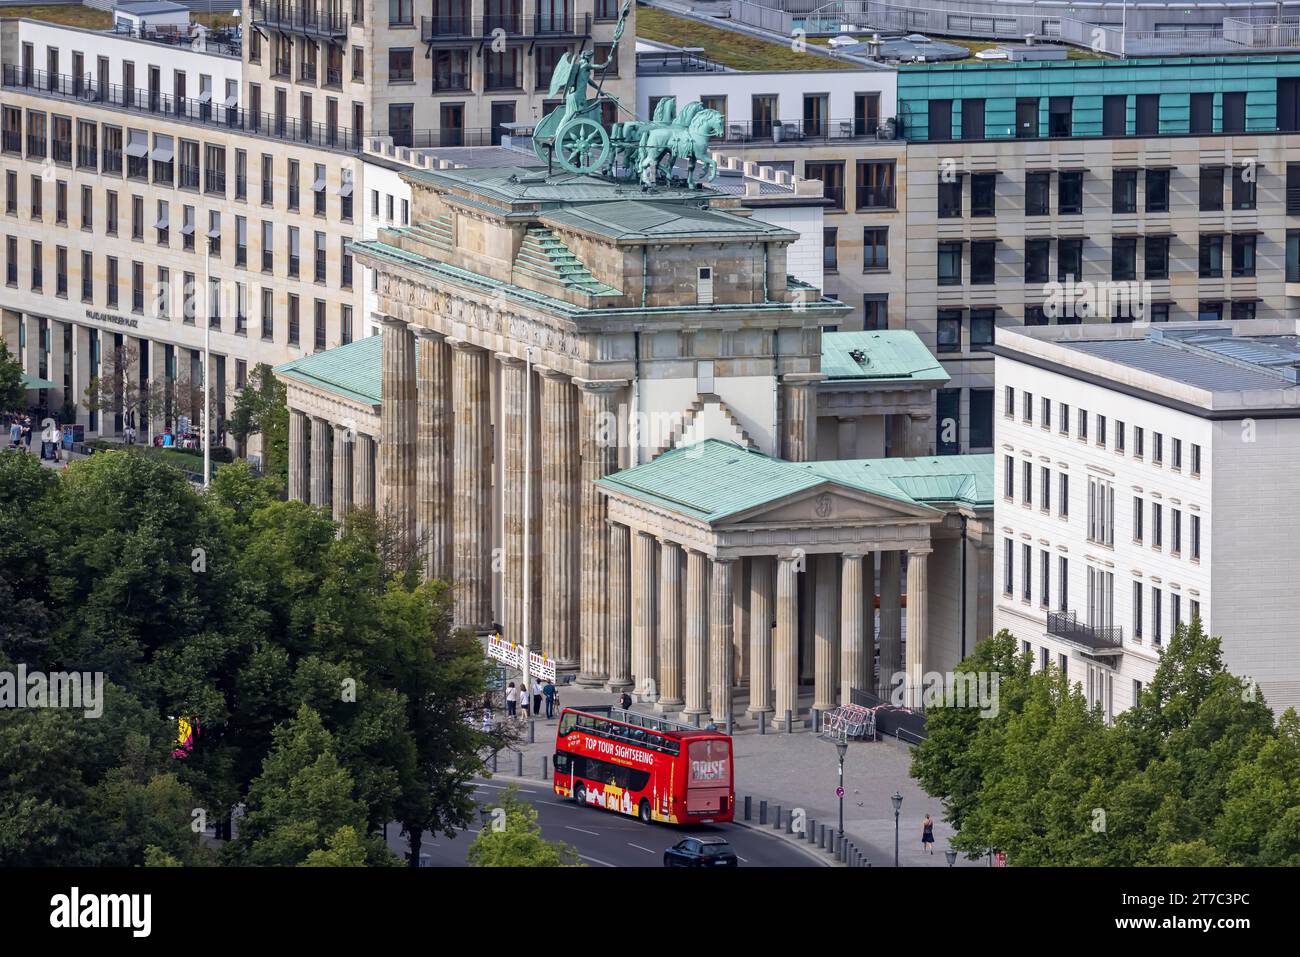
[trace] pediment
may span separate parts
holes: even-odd
[[[902,502],[870,492],[827,482],[728,517],[718,524],[727,526],[782,525],[804,526],[821,525],[839,525],[843,526],[888,524],[897,522],[933,519],[937,511],[927,506]]]

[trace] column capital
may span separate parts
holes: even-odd
[[[405,329],[409,327],[408,321],[399,317],[388,315],[384,315],[379,317],[380,324],[386,327],[391,327],[397,329]]]
[[[857,561],[861,561],[865,558],[865,553],[845,552],[841,554],[843,562]]]
[[[933,548],[927,544],[923,546],[912,546],[907,549],[909,557],[923,557],[927,556],[933,552]]]
[[[574,385],[586,392],[606,393],[620,390],[630,385],[630,380],[625,379],[597,380],[573,377],[572,381]]]
[[[500,365],[508,367],[523,367],[525,364],[525,360],[505,352],[496,352],[494,357]]]
[[[787,373],[781,376],[780,382],[785,385],[814,385],[826,380],[828,378],[827,374],[818,372],[819,373]]]
[[[729,556],[708,556],[711,563],[715,565],[726,565],[735,563],[735,557]]]
[[[665,535],[660,534],[655,536],[657,542],[661,545],[669,545],[684,549],[680,542]]]
[[[931,412],[927,410],[910,410],[907,414],[912,421],[926,421],[932,418]]]
[[[426,339],[430,339],[436,341],[444,341],[448,339],[446,334],[436,330],[426,327],[420,327],[413,330],[418,337]]]
[[[458,351],[467,352],[486,352],[483,348],[466,340],[448,336],[446,339],[447,344],[452,348]]]
[[[533,364],[533,370],[541,377],[559,382],[563,382],[571,379],[568,374],[545,365]]]

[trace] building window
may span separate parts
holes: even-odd
[[[1032,507],[1033,501],[1033,463],[1025,460],[1022,464],[1022,504],[1026,507]]]
[[[1083,172],[1078,170],[1064,170],[1059,173],[1058,186],[1058,215],[1077,215],[1082,213],[1083,188]]]
[[[858,161],[856,169],[856,205],[858,209],[891,209],[895,207],[895,163],[891,161]],[[843,207],[842,198],[838,208]]]
[[[936,394],[936,437],[935,448],[938,455],[956,454],[960,452],[961,414],[961,389],[939,389]]]
[[[1176,471],[1181,471],[1182,463],[1182,440],[1172,436],[1170,440],[1171,460],[1171,470]]]
[[[1069,477],[1067,473],[1061,472],[1059,478],[1059,517],[1064,518],[1069,518]]]
[[[1050,571],[1051,555],[1046,549],[1040,551],[1039,598],[1039,603],[1042,608],[1048,608],[1050,604]]]
[[[1199,193],[1199,210],[1204,211],[1223,211],[1224,181],[1224,169],[1220,166],[1213,167],[1204,167],[1200,168]]]
[[[1143,611],[1143,597],[1144,587],[1142,582],[1134,580],[1132,584],[1132,625],[1134,642],[1141,642],[1143,635],[1144,616]]]
[[[963,210],[963,177],[959,175],[944,174],[941,178],[938,189],[938,218],[958,218],[962,216]]]
[[[413,0],[389,0],[389,20],[390,26],[409,26],[413,24]]]
[[[340,344],[347,344],[353,341],[352,322],[352,307],[348,305],[342,305],[340,308]]]
[[[1144,277],[1148,280],[1165,280],[1169,278],[1168,266],[1169,262],[1169,236],[1146,236],[1144,240]]]
[[[1051,174],[1047,172],[1026,172],[1026,216],[1050,216],[1050,190]]]
[[[1143,525],[1145,504],[1142,498],[1135,496],[1133,499],[1132,519],[1133,529],[1132,535],[1134,544],[1143,544],[1144,530]]]
[[[1145,432],[1143,428],[1135,426],[1133,430],[1134,442],[1134,458],[1141,460],[1144,456],[1144,444]]]
[[[1022,601],[1028,602],[1032,600],[1032,560],[1033,550],[1032,546],[1026,543],[1022,543],[1022,572],[1021,595]]]
[[[390,83],[403,83],[413,81],[413,48],[395,48],[388,51],[388,74]]]
[[[888,227],[864,227],[863,234],[863,270],[887,270],[889,266]]]
[[[1152,432],[1152,463],[1157,466],[1163,465],[1163,434],[1158,432]]]
[[[994,311],[990,309],[972,309],[970,313],[970,350],[973,352],[985,350],[994,343]]]
[[[1126,430],[1124,421],[1116,420],[1115,425],[1115,451],[1122,454],[1125,450],[1125,434]]]
[[[1163,549],[1163,509],[1161,504],[1152,502],[1152,518],[1151,522],[1152,540],[1152,547],[1158,549]]]
[[[1008,385],[1004,387],[1004,406],[1003,413],[1005,418],[1011,419],[1015,417],[1016,395],[1016,391],[1013,386]]]
[[[1058,557],[1058,576],[1057,580],[1058,600],[1058,609],[1063,612],[1068,610],[1068,559],[1063,556]]]
[[[837,246],[837,228],[823,228],[823,267],[825,271],[835,273],[838,269]]]
[[[1029,425],[1033,425],[1033,394],[1025,391],[1021,405],[1023,421]]]
[[[1014,500],[1015,494],[1015,459],[1011,454],[1004,456],[1004,498],[1009,501]]]
[[[1041,405],[1040,416],[1041,420],[1040,424],[1043,429],[1050,431],[1052,423],[1052,401],[1046,397],[1041,398]]]
[[[1191,560],[1199,562],[1201,555],[1200,549],[1201,539],[1201,517],[1197,514],[1193,513],[1190,518],[1190,529],[1191,549],[1190,556]]]
[[[938,242],[938,285],[961,285],[962,279],[962,242]]]
[[[1181,554],[1181,533],[1182,529],[1181,510],[1176,508],[1170,508],[1170,554],[1176,556]]]
[[[1070,423],[1070,406],[1065,403],[1060,403],[1059,430],[1060,434],[1068,436]]]
[[[300,334],[299,297],[295,294],[288,294],[288,341],[290,345],[298,345],[300,340]]]
[[[1121,281],[1137,280],[1137,237],[1115,237],[1112,241],[1112,280]]]
[[[991,449],[993,444],[993,389],[971,388],[968,393],[969,403],[969,449]]]
[[[1246,163],[1234,169],[1232,180],[1232,210],[1256,210],[1257,194],[1256,183],[1257,168],[1254,163]]]
[[[1079,238],[1063,239],[1058,240],[1058,258],[1057,281],[1064,283],[1072,280],[1076,282],[1080,281],[1082,277],[1082,256],[1083,240]]]
[[[1014,592],[1014,541],[1010,538],[1004,538],[1003,571],[1003,595],[1010,597]]]
[[[318,352],[323,351],[327,348],[326,317],[326,304],[324,300],[316,299],[314,303],[314,350]]]
[[[822,180],[823,186],[823,194],[831,203],[829,209],[842,211],[845,207],[844,194],[844,162],[813,162],[809,161],[804,164],[806,178]],[[861,178],[861,169],[858,174]]]
[[[1256,235],[1252,233],[1235,233],[1232,237],[1231,255],[1232,259],[1231,268],[1233,278],[1246,277],[1254,277],[1256,273]]]
[[[1191,446],[1191,462],[1190,473],[1192,477],[1199,477],[1201,472],[1201,447],[1197,444],[1193,443]]]
[[[1051,471],[1049,467],[1045,466],[1040,466],[1040,508],[1043,512],[1050,513],[1051,509]]]
[[[288,160],[287,187],[287,204],[289,210],[295,211],[299,210],[300,196],[300,165],[298,160]]]
[[[1095,543],[1114,547],[1114,487],[1106,482],[1089,477],[1088,525],[1088,540]]]
[[[291,226],[288,229],[288,276],[293,277],[298,277],[300,268],[300,237],[299,228]]]
[[[1048,283],[1050,273],[1050,257],[1051,239],[1026,239],[1025,252],[1025,283]]]
[[[970,244],[971,258],[970,283],[974,285],[993,284],[995,275],[995,254],[996,240],[972,240]]]
[[[971,181],[971,217],[993,217],[996,213],[996,174],[984,173],[972,174]]]
[[[313,214],[322,217],[326,215],[326,169],[324,164],[315,164],[312,188],[313,194]]]
[[[1146,212],[1169,212],[1169,195],[1170,169],[1147,169],[1146,174],[1145,207]]]
[[[264,287],[261,290],[261,339],[268,341],[273,340],[274,326],[274,293],[272,289]]]
[[[1223,234],[1201,234],[1199,238],[1199,278],[1222,278],[1223,242]]]
[[[268,206],[273,206],[274,184],[274,161],[272,155],[262,154],[261,159],[261,205]]]
[[[1054,96],[1049,98],[1048,125],[1048,136],[1053,137],[1069,137],[1072,132],[1072,97]]]
[[[1162,608],[1162,594],[1160,588],[1152,587],[1151,592],[1152,620],[1152,637],[1153,645],[1158,646],[1162,644],[1162,622],[1161,618]]]
[[[1121,137],[1127,135],[1127,95],[1104,95],[1102,106],[1102,136]]]

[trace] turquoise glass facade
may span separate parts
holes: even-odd
[[[1053,96],[1072,99],[1072,137],[1102,137],[1103,97],[1115,95],[1127,96],[1127,135],[1135,135],[1136,95],[1159,94],[1159,135],[1190,135],[1191,96],[1196,93],[1214,93],[1214,133],[1222,131],[1223,93],[1246,93],[1245,133],[1278,131],[1279,80],[1300,78],[1300,55],[1196,57],[1118,60],[1080,60],[911,66],[899,68],[898,107],[902,138],[915,141],[929,140],[929,100],[952,100],[952,139],[961,139],[961,100],[984,100],[984,139],[1015,139],[1017,100],[1037,99],[1040,138],[1047,138],[1049,101]]]

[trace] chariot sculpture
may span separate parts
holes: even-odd
[[[591,50],[581,50],[575,59],[565,52],[554,70],[549,90],[550,97],[563,96],[563,103],[537,123],[533,137],[534,152],[549,165],[556,161],[567,171],[579,174],[597,174],[640,182],[646,189],[671,180],[673,167],[679,159],[688,159],[687,187],[698,188],[697,167],[703,167],[705,183],[717,175],[717,165],[708,152],[709,139],[723,134],[723,115],[695,101],[677,112],[674,97],[660,101],[651,120],[615,121],[608,130],[602,121],[605,104],[612,104],[615,117],[622,107],[616,98],[603,92],[603,80],[615,56],[632,0],[624,0],[613,36],[609,58],[598,64]]]

